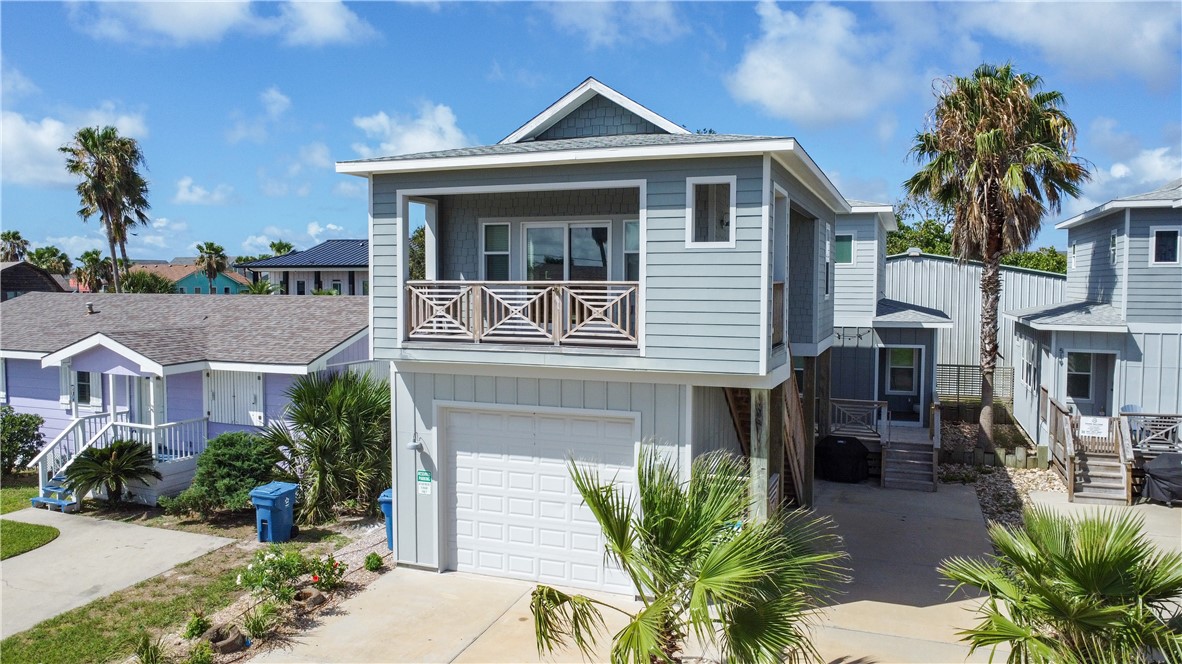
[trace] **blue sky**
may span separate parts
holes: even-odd
[[[1096,176],[1064,211],[1067,216],[1119,196],[1146,191],[1182,173],[1182,3],[672,3],[378,2],[356,3],[0,3],[0,9],[3,136],[0,170],[0,226],[21,231],[34,245],[55,244],[73,256],[104,244],[96,218],[82,224],[72,182],[57,151],[81,125],[112,124],[139,140],[147,158],[153,223],[131,238],[132,257],[159,259],[191,254],[194,242],[216,240],[231,254],[264,252],[270,240],[285,239],[303,248],[330,237],[364,237],[367,208],[362,180],[334,173],[333,161],[496,142],[590,75],[687,128],[796,137],[848,198],[893,201],[915,165],[906,158],[910,142],[933,103],[933,81],[950,74],[968,74],[978,63],[1011,61],[1063,92],[1079,129],[1078,154],[1091,162]],[[1066,234],[1048,228],[1036,243],[1063,246]]]

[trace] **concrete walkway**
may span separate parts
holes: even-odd
[[[1143,519],[1145,535],[1163,551],[1174,552],[1182,551],[1182,507],[1170,507],[1162,504],[1143,502],[1130,506],[1117,505],[1107,506],[1068,502],[1066,493],[1037,491],[1029,494],[1033,502],[1061,513],[1076,516],[1109,510],[1130,511]]]
[[[56,527],[61,533],[59,537],[42,547],[0,562],[0,581],[3,589],[0,610],[0,637],[5,637],[30,628],[42,621],[164,572],[180,564],[231,543],[231,539],[136,525],[38,509],[26,509],[4,515],[4,519]]]

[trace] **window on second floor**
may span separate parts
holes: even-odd
[[[1153,228],[1151,232],[1150,265],[1174,265],[1179,264],[1179,245],[1180,233],[1178,228]]]
[[[1077,265],[1077,243],[1072,242],[1070,249],[1070,269],[1076,269]]]
[[[639,244],[639,222],[635,220],[624,221],[623,229],[624,233],[624,281],[639,281],[640,249]]]
[[[687,178],[687,205],[686,216],[687,226],[686,246],[709,247],[734,247],[735,243],[736,178],[732,176],[722,177],[697,177]]]
[[[1114,266],[1117,262],[1117,234],[1114,230],[1110,235],[1109,249],[1110,259],[1110,264]]]
[[[834,267],[833,263],[832,234],[832,227],[829,223],[825,224],[824,253],[824,265],[825,269],[824,286],[824,294],[827,299],[830,295],[831,291],[831,283]]]
[[[854,263],[854,236],[849,234],[840,234],[835,236],[835,254],[834,258],[837,265],[850,264]]]
[[[510,226],[506,223],[488,223],[483,226],[482,244],[483,262],[482,266],[483,272],[482,279],[486,281],[509,281],[510,252]]]

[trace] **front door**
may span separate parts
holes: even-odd
[[[1113,405],[1116,359],[1115,353],[1067,352],[1065,389],[1066,405],[1075,413],[1085,416],[1110,416],[1114,414]]]

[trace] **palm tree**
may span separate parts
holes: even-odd
[[[1182,553],[1161,551],[1143,534],[1141,517],[1128,512],[1100,512],[1076,517],[1062,516],[1044,507],[1025,510],[1023,526],[1011,528],[994,523],[988,532],[997,553],[985,560],[953,558],[943,562],[939,571],[952,581],[979,589],[990,595],[976,611],[983,620],[977,627],[960,632],[974,649],[1008,644],[1011,650],[1010,662],[1127,662],[1182,661]]]
[[[176,285],[173,281],[159,274],[142,269],[131,269],[125,274],[122,286],[125,293],[147,293],[168,294],[175,293]]]
[[[228,268],[228,260],[223,247],[213,242],[205,242],[197,245],[198,256],[195,265],[205,273],[209,283],[209,294],[216,293],[214,281],[218,275]]]
[[[968,77],[952,77],[946,81],[924,131],[917,133],[910,154],[924,165],[904,184],[910,196],[928,198],[953,210],[952,252],[963,260],[972,259],[982,261],[981,351],[982,399],[978,444],[991,452],[993,448],[993,381],[998,351],[998,305],[1000,293],[1000,261],[1005,255],[1026,249],[1038,232],[1044,214],[1059,212],[1063,196],[1079,196],[1079,185],[1090,177],[1082,161],[1073,156],[1076,128],[1063,110],[1064,96],[1056,91],[1041,91],[1042,79],[1029,73],[1017,73],[1009,64],[999,67],[981,65]]]
[[[281,240],[277,240],[270,243],[269,246],[275,256],[279,256],[287,254],[294,250],[294,246],[289,242]]]
[[[373,378],[370,374],[346,371],[335,375],[312,374],[300,377],[287,392],[289,404],[283,423],[274,423],[264,434],[267,441],[285,460],[280,464],[282,479],[297,482],[301,489],[296,513],[301,523],[316,524],[332,520],[336,508],[347,501],[354,501],[362,511],[372,514],[377,512],[380,493],[390,486],[391,476],[390,390],[388,381]]]
[[[252,282],[246,291],[240,291],[241,294],[262,295],[271,295],[282,294],[282,287],[278,284],[274,284],[267,280],[259,280],[261,281]]]
[[[29,262],[53,274],[65,276],[69,275],[73,268],[70,258],[61,250],[53,245],[34,249],[26,256]]]
[[[148,223],[147,183],[138,170],[144,163],[144,157],[135,139],[120,136],[113,126],[79,128],[72,142],[58,149],[67,156],[66,165],[68,172],[83,177],[76,190],[82,203],[78,213],[84,221],[97,213],[106,233],[111,260],[115,261],[117,244],[122,250],[122,256],[126,262],[126,239],[128,227],[137,223]],[[111,274],[115,292],[120,292],[120,275],[118,269]]]
[[[83,253],[77,260],[79,265],[74,269],[73,274],[80,287],[84,287],[90,292],[98,292],[102,290],[105,284],[111,281],[113,272],[110,258],[104,258],[99,250],[95,249]]]
[[[83,451],[65,471],[67,487],[77,496],[81,497],[98,488],[105,488],[108,504],[115,504],[122,498],[124,486],[134,481],[143,481],[150,477],[162,480],[162,475],[155,469],[153,456],[149,445],[130,440],[115,440],[106,448],[90,448]]]
[[[19,261],[24,260],[29,250],[29,242],[22,237],[19,231],[12,230],[0,232],[0,261]]]
[[[689,482],[681,483],[677,468],[646,445],[639,460],[636,499],[627,496],[619,484],[601,481],[596,472],[570,461],[570,474],[587,507],[599,523],[606,540],[606,557],[618,565],[630,578],[644,606],[634,614],[598,600],[540,585],[532,593],[531,609],[540,656],[573,643],[588,657],[604,624],[600,606],[625,614],[629,623],[613,637],[612,662],[673,661],[687,636],[721,647],[723,662],[783,661],[785,656],[818,657],[808,635],[806,619],[836,583],[846,580],[839,563],[844,558],[828,520],[797,511],[784,512],[762,523],[750,520],[747,469],[743,460],[724,453],[711,453],[693,461]]]

